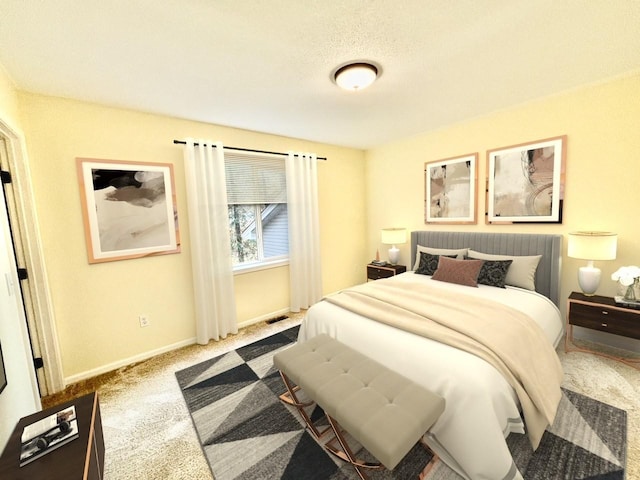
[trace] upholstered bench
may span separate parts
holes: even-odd
[[[433,425],[444,410],[446,400],[325,334],[322,334],[277,353],[273,358],[274,364],[279,370],[287,390],[280,398],[289,404],[295,406],[312,433],[318,438],[328,431],[333,431],[335,438],[325,445],[329,451],[352,464],[361,478],[366,479],[365,468],[384,468],[393,469]],[[311,419],[305,409],[311,402],[306,403],[298,398],[300,389],[323,409],[331,429],[320,431]],[[355,457],[342,430],[346,432],[381,463],[364,462]],[[334,444],[337,439],[341,449]]]

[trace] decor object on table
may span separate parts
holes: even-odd
[[[297,340],[297,326],[177,372],[176,377],[202,446],[202,450],[217,480],[243,480],[305,478],[342,478],[346,480],[357,480],[358,476],[351,466],[330,455],[300,422],[294,409],[283,405],[277,395],[283,391],[282,381],[272,362],[273,355]],[[524,478],[542,478],[548,480],[560,480],[566,478],[624,478],[627,447],[627,415],[625,411],[563,388],[555,423],[547,429],[538,448],[534,452],[525,434],[510,433],[507,439],[516,466]],[[416,446],[393,471],[377,472],[375,478],[381,480],[415,478],[430,458],[424,447]],[[459,476],[442,461],[438,461],[423,480],[460,480]],[[324,415],[318,408],[309,406],[314,419]],[[370,460],[369,454],[362,450],[356,453],[361,459]]]
[[[21,444],[20,465],[21,467],[62,446],[75,439],[79,436],[75,406],[72,405],[24,427],[21,437]]]
[[[564,195],[564,173],[566,136],[552,138],[488,151],[487,184],[487,209],[486,222],[490,224],[495,223],[562,223],[562,206]]]
[[[388,262],[395,266],[399,260],[399,250],[396,246],[396,244],[405,244],[407,240],[406,228],[386,228],[381,230],[381,241],[383,244],[392,245],[388,251]]]
[[[172,164],[76,158],[79,179],[89,263],[96,263],[180,252],[180,244]]]
[[[624,267],[621,267],[611,275],[611,279],[618,282],[624,289],[624,293],[622,297],[622,300],[634,302],[638,300],[636,293],[636,289],[640,283],[640,267],[636,266],[628,266]]]
[[[476,195],[477,187],[477,163],[478,153],[425,163],[425,223],[454,224],[475,224],[477,220]]]
[[[580,268],[578,272],[578,279],[581,290],[586,295],[594,295],[599,285],[601,276],[601,270],[593,265],[595,260],[613,260],[616,258],[617,242],[617,234],[611,232],[593,231],[580,231],[569,233],[568,252],[568,256],[572,258],[582,259],[588,261],[586,266]]]

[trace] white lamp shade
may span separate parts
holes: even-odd
[[[407,239],[406,230],[405,228],[386,228],[381,230],[381,242],[384,244],[393,245],[406,243]]]
[[[357,91],[361,90],[371,85],[376,80],[378,73],[377,67],[367,63],[355,63],[353,64],[345,65],[337,70],[335,74],[335,81],[337,85],[346,90]]]
[[[572,258],[591,260],[615,260],[617,251],[617,234],[609,232],[597,232],[574,232],[569,234],[568,249],[568,256]]]

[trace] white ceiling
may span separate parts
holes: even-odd
[[[0,0],[0,62],[19,89],[217,124],[365,149],[583,85],[597,82],[640,69],[640,0]],[[371,60],[382,67],[382,75],[372,87],[357,93],[341,91],[330,79],[335,68],[351,60]]]

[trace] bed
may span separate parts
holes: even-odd
[[[506,438],[510,432],[531,434],[528,397],[519,384],[514,387],[513,379],[503,371],[500,362],[438,341],[440,337],[428,338],[411,328],[405,329],[404,322],[394,323],[405,306],[377,307],[378,297],[360,310],[351,306],[349,296],[360,298],[382,288],[380,298],[404,296],[403,291],[411,292],[412,312],[439,311],[444,303],[450,302],[456,311],[464,304],[469,311],[478,312],[495,305],[496,313],[490,321],[510,326],[522,321],[519,316],[527,315],[527,334],[499,333],[520,341],[526,337],[522,350],[530,349],[523,357],[524,370],[539,370],[538,375],[554,377],[541,391],[545,392],[541,401],[550,404],[546,417],[554,415],[560,395],[559,384],[562,375],[555,349],[564,333],[564,325],[557,305],[561,262],[562,237],[558,235],[511,234],[417,231],[411,233],[411,271],[391,278],[362,285],[329,296],[309,309],[301,325],[298,340],[303,341],[323,332],[329,335],[444,397],[447,403],[445,411],[424,439],[450,468],[466,479],[512,480],[522,478],[508,450]],[[529,284],[519,286],[507,285],[503,288],[481,284],[476,288],[435,280],[433,276],[415,273],[415,268],[422,270],[419,260],[428,258],[424,251],[439,252],[441,257],[463,258],[443,251],[467,249],[466,255],[509,255],[517,259],[540,256]],[[431,298],[434,303],[414,306],[415,299]],[[467,315],[459,321],[466,325],[472,323]],[[503,320],[514,314],[519,321]],[[520,271],[509,266],[509,273]]]

